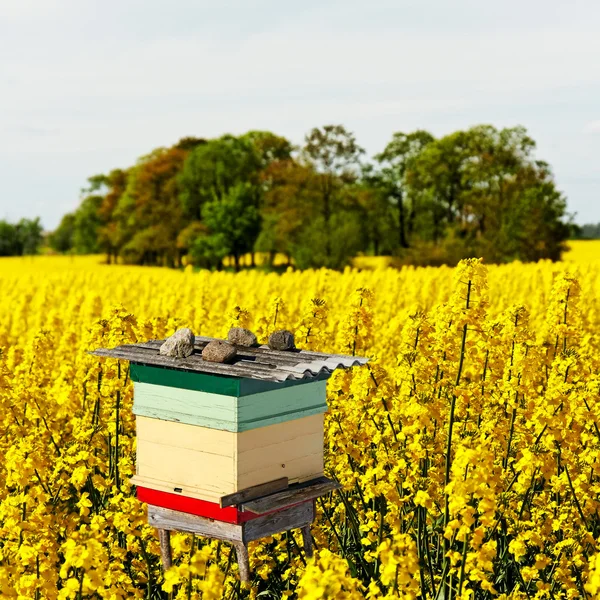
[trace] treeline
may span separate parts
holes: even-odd
[[[301,147],[294,147],[288,139],[266,131],[252,131],[240,136],[227,135],[214,139],[185,138],[170,148],[160,148],[140,158],[134,166],[91,177],[78,210],[65,216],[48,241],[58,252],[105,253],[109,262],[120,260],[134,264],[180,266],[185,255],[197,266],[220,269],[226,256],[238,267],[241,255],[257,252],[266,253],[272,261],[280,253],[298,268],[322,267],[341,268],[359,253],[393,255],[399,263],[428,264],[454,263],[466,256],[484,256],[488,262],[533,261],[544,258],[558,260],[570,233],[564,196],[557,190],[548,164],[533,157],[535,143],[522,126],[500,130],[486,124],[438,138],[425,131],[394,134],[385,148],[369,161],[352,133],[338,125],[312,129]]]
[[[4,220],[0,220],[0,256],[18,256],[36,254],[43,240],[43,231],[39,217],[35,219],[22,219],[17,223],[13,224]]]
[[[600,239],[600,222],[595,224],[585,224],[581,226],[575,225],[573,229],[573,238],[578,239]]]

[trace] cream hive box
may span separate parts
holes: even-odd
[[[202,359],[202,349],[214,339],[196,336],[193,355],[183,358],[166,357],[158,353],[163,340],[123,346],[111,350],[99,349],[94,354],[128,360],[134,387],[134,412],[136,416],[137,440],[136,474],[132,481],[137,487],[139,498],[154,505],[236,523],[246,520],[253,515],[225,505],[223,500],[250,488],[275,485],[274,489],[316,480],[323,475],[323,418],[327,409],[326,382],[335,369],[363,365],[368,359],[358,357],[324,354],[299,350],[277,351],[264,346],[253,348],[236,346],[237,355],[231,364],[212,363]]]

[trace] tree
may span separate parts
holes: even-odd
[[[198,146],[189,154],[178,177],[178,182],[180,189],[180,200],[186,217],[195,220],[201,220],[203,204],[222,199],[232,187],[242,182],[248,182],[255,183],[258,178],[258,171],[260,167],[260,158],[254,145],[249,139],[243,139],[230,135],[226,135]]]
[[[522,260],[557,259],[570,232],[564,198],[556,188],[548,165],[534,158],[535,143],[521,126],[499,130],[489,125],[480,125],[465,131],[459,131],[430,142],[411,161],[406,172],[406,183],[409,194],[427,209],[423,219],[417,223],[420,240],[443,243],[445,238],[451,239],[455,257],[457,241],[462,244],[464,255],[483,255],[489,262],[503,262],[517,258]]]
[[[119,251],[123,244],[122,231],[119,226],[119,223],[114,214],[119,200],[124,193],[127,186],[129,174],[130,170],[114,169],[105,178],[105,185],[108,191],[103,197],[102,203],[98,211],[102,224],[98,231],[98,244],[101,251],[105,252],[107,256],[107,263],[116,262]]]
[[[297,246],[301,232],[311,221],[317,209],[319,190],[312,166],[300,164],[292,159],[274,161],[261,172],[261,185],[264,192],[260,210],[262,221],[262,228],[254,249],[260,252],[268,252],[272,263],[276,253],[282,253],[290,257]]]
[[[358,169],[360,157],[365,151],[357,144],[353,134],[340,125],[327,125],[321,128],[315,128],[306,136],[302,155],[307,162],[312,165],[315,171],[320,195],[320,212],[323,218],[325,231],[330,231],[331,219],[337,208],[341,190],[345,184],[356,180],[358,176]],[[325,244],[325,266],[330,266],[330,260],[332,253],[332,248],[327,234]]]
[[[600,239],[600,223],[593,224],[591,223],[580,226],[577,225],[573,226],[573,231],[572,236],[577,239]]]
[[[37,254],[40,246],[43,240],[43,230],[41,226],[39,218],[31,219],[22,218],[17,224],[12,224],[5,221],[0,221],[0,256],[17,256]]]
[[[118,225],[116,231],[122,254],[126,261],[147,264],[166,264],[174,266],[179,264],[179,252],[177,248],[177,237],[186,224],[179,198],[178,178],[189,152],[176,147],[172,148],[159,148],[139,159],[137,164],[128,174],[126,187],[119,198],[112,214]],[[145,234],[146,229],[152,231],[154,236],[154,244],[149,243],[152,237]]]
[[[246,183],[239,183],[233,187],[219,200],[214,200],[205,204],[202,212],[203,222],[208,227],[210,234],[207,239],[201,238],[200,246],[196,245],[195,250],[196,255],[201,254],[202,248],[210,249],[213,257],[219,253],[225,256],[230,255],[234,257],[236,271],[239,270],[240,256],[252,250],[260,229],[260,217],[257,207],[257,198],[258,188]],[[215,252],[215,248],[219,248],[219,252]]]
[[[73,224],[72,245],[75,252],[79,254],[94,254],[100,252],[99,237],[99,232],[102,222],[99,212],[103,202],[103,197],[99,195],[89,195],[83,199],[80,205],[74,214]]]
[[[394,133],[392,139],[381,153],[375,157],[382,167],[370,180],[371,184],[380,189],[397,208],[398,243],[401,248],[409,248],[409,237],[414,231],[417,214],[417,194],[410,196],[411,205],[408,215],[405,205],[407,193],[407,172],[424,148],[436,139],[428,132],[423,130],[417,130],[409,135],[401,132]]]
[[[268,131],[251,130],[239,138],[245,142],[249,142],[253,147],[258,157],[259,168],[264,169],[274,162],[290,160],[294,149],[293,145],[285,138]]]
[[[0,223],[0,256],[13,256],[19,254],[19,245],[17,231],[15,225],[3,220]]]
[[[48,242],[51,248],[58,252],[63,253],[70,252],[73,248],[73,239],[75,223],[75,213],[68,213],[63,216],[57,229],[49,235]]]
[[[43,229],[38,216],[34,219],[21,219],[16,225],[16,233],[18,248],[18,254],[23,255],[31,255],[39,253],[39,248],[43,240]]]

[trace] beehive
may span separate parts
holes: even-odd
[[[137,438],[136,474],[132,481],[137,487],[139,498],[155,505],[236,523],[252,518],[252,513],[243,513],[232,507],[222,507],[222,499],[241,490],[283,480],[286,485],[314,480],[323,475],[323,421],[326,410],[326,381],[335,369],[364,364],[367,359],[302,351],[275,351],[265,347],[253,348],[237,347],[238,354],[233,364],[210,363],[201,359],[202,348],[213,339],[197,337],[194,352],[189,358],[172,358],[159,355],[160,341],[123,346],[110,350],[97,350],[95,354],[130,360],[131,377],[134,382],[134,412],[136,416]]]

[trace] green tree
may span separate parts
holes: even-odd
[[[276,253],[283,253],[290,259],[298,245],[302,230],[309,225],[317,209],[319,198],[318,182],[311,165],[301,164],[292,159],[274,161],[261,172],[261,186],[264,192],[260,209],[262,220],[262,227],[255,246],[256,251],[269,253],[271,266]]]
[[[200,220],[202,216],[202,209],[204,204],[221,199],[228,194],[230,189],[240,183],[247,182],[256,183],[258,176],[258,171],[261,165],[261,159],[252,141],[230,135],[226,135],[198,146],[189,154],[178,177],[180,193],[180,200],[186,217],[195,220]]]
[[[294,149],[293,145],[285,138],[268,131],[252,130],[240,137],[242,141],[250,143],[253,147],[258,157],[258,168],[264,169],[274,162],[290,160]]]
[[[409,248],[409,236],[414,232],[419,207],[418,206],[417,194],[407,195],[407,174],[411,166],[427,145],[434,141],[434,137],[428,132],[423,130],[418,130],[408,134],[401,132],[394,133],[392,139],[381,153],[375,157],[381,166],[379,171],[370,176],[370,183],[380,191],[396,207],[398,238],[398,245],[402,248]],[[406,202],[410,202],[410,209],[406,207]]]
[[[179,197],[180,192],[178,178],[189,152],[177,147],[171,148],[159,148],[139,159],[136,165],[128,174],[126,187],[116,203],[112,216],[117,222],[116,231],[122,257],[128,262],[143,264],[165,264],[171,266],[179,265],[180,256],[177,244],[178,235],[185,226],[185,220]]]
[[[72,246],[75,252],[79,254],[94,254],[100,252],[99,237],[99,232],[102,222],[99,212],[103,202],[103,196],[97,195],[90,195],[84,198],[74,214],[72,240]]]
[[[58,252],[63,253],[70,252],[73,248],[73,239],[75,224],[75,213],[68,213],[63,216],[59,225],[48,237],[48,242],[51,248]]]
[[[360,158],[364,151],[357,143],[354,135],[341,125],[327,125],[321,128],[314,128],[307,134],[302,152],[303,159],[313,167],[317,181],[318,196],[318,212],[322,216],[324,225],[323,234],[325,238],[324,243],[325,257],[324,266],[334,267],[338,260],[333,260],[333,249],[330,239],[332,217],[339,208],[344,185],[354,182],[358,179],[359,174]]]
[[[257,200],[258,188],[247,183],[239,183],[233,187],[219,200],[214,200],[205,204],[202,211],[203,222],[211,233],[207,236],[202,236],[199,243],[194,245],[194,253],[196,257],[201,256],[203,251],[210,254],[211,259],[219,255],[225,256],[232,255],[234,259],[236,271],[239,270],[240,256],[252,250],[260,229],[260,217],[257,207]]]
[[[459,131],[430,142],[412,160],[406,173],[407,192],[422,206],[427,208],[424,219],[417,223],[419,239],[437,244],[451,243],[453,257],[457,256],[457,244],[463,245],[462,255],[483,255],[489,262],[502,262],[514,259],[533,260],[540,258],[558,259],[570,231],[564,198],[556,188],[548,165],[534,158],[535,143],[523,127],[506,128],[500,130],[488,125],[480,125],[465,131]]]
[[[17,242],[17,254],[22,255],[30,255],[37,254],[43,239],[43,229],[38,216],[34,219],[22,219],[15,225]]]
[[[13,256],[19,254],[19,241],[16,226],[6,221],[2,220],[0,223],[0,256]]]

